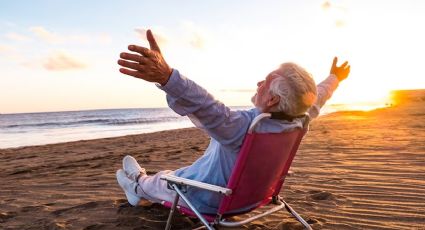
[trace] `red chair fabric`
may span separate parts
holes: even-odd
[[[306,130],[299,129],[290,132],[274,133],[253,133],[247,134],[227,186],[228,188],[232,189],[232,195],[223,197],[218,213],[226,216],[233,213],[239,213],[249,211],[265,204],[269,203],[273,196],[278,194],[294,157],[297,151],[302,138]]]

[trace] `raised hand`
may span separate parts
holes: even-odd
[[[122,52],[118,61],[119,65],[126,68],[120,68],[121,73],[145,80],[151,82],[156,82],[162,85],[166,84],[173,70],[168,66],[162,55],[159,47],[151,31],[152,30],[147,30],[146,34],[148,41],[150,45],[150,49],[143,47],[135,45],[129,45],[128,49],[136,53],[132,53]]]
[[[348,65],[348,61],[345,62],[340,66],[338,68],[337,64],[338,58],[336,57],[334,57],[332,65],[330,72],[330,74],[334,74],[338,79],[340,81],[341,81],[347,78],[350,72],[350,65]]]

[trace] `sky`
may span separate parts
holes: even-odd
[[[348,79],[342,82],[329,103],[348,103],[380,101],[393,89],[425,89],[425,77],[422,69],[424,58],[425,1],[393,0],[349,0],[245,1],[200,1],[192,0],[170,1],[46,0],[31,1],[17,0],[13,1],[0,1],[0,113],[63,111],[95,109],[166,107],[165,94],[152,83],[120,74],[117,62],[120,52],[126,51],[128,44],[148,46],[145,35],[146,28],[152,30],[169,65],[205,88],[218,99],[229,105],[249,105],[257,83],[284,62],[294,62],[307,69],[318,84],[328,76],[333,57],[338,56],[341,62],[347,60],[351,63],[351,73]]]

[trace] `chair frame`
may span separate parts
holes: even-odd
[[[162,175],[160,179],[167,181],[168,188],[173,190],[177,193],[172,204],[165,229],[167,230],[171,229],[172,218],[176,209],[180,209],[181,207],[177,205],[180,198],[184,200],[188,207],[196,216],[201,221],[205,228],[212,230],[215,226],[232,227],[240,226],[251,222],[255,220],[281,210],[284,209],[297,219],[305,228],[311,230],[311,226],[285,201],[278,195],[273,196],[271,202],[274,206],[262,213],[250,217],[241,221],[228,221],[219,214],[216,214],[214,219],[209,221],[196,209],[184,194],[189,186],[214,192],[219,193],[225,196],[232,194],[232,190],[228,188],[188,179],[172,175]],[[271,117],[271,114],[267,113],[262,113],[253,120],[249,128],[248,133],[252,133],[255,127],[262,119]]]

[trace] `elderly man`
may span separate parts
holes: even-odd
[[[169,107],[180,115],[189,117],[196,126],[206,131],[211,138],[210,143],[204,154],[191,165],[172,171],[161,171],[154,175],[147,175],[145,171],[132,156],[126,156],[123,160],[123,169],[118,170],[116,174],[118,182],[124,191],[130,204],[136,206],[143,197],[151,202],[172,201],[176,192],[167,188],[167,183],[159,178],[164,174],[173,174],[181,177],[225,187],[228,181],[244,138],[251,122],[257,115],[263,112],[280,112],[285,114],[286,120],[265,120],[256,127],[256,132],[280,132],[289,131],[303,126],[306,116],[299,116],[308,112],[311,118],[317,117],[320,109],[331,96],[340,81],[344,80],[349,75],[350,67],[346,61],[341,67],[336,67],[337,59],[335,58],[331,67],[330,76],[316,87],[313,78],[301,67],[292,63],[283,63],[278,69],[273,71],[263,80],[257,83],[257,93],[251,98],[255,108],[245,111],[233,111],[220,102],[216,100],[204,89],[189,79],[183,76],[175,69],[170,68],[165,61],[151,31],[147,30],[147,37],[151,49],[134,45],[127,47],[132,53],[122,52],[118,64],[125,68],[120,69],[121,73],[151,82],[155,82],[159,88],[165,92]],[[219,194],[190,187],[187,192],[190,200],[194,206],[203,213],[216,213],[221,198]],[[180,200],[180,205],[186,206],[185,202]]]

